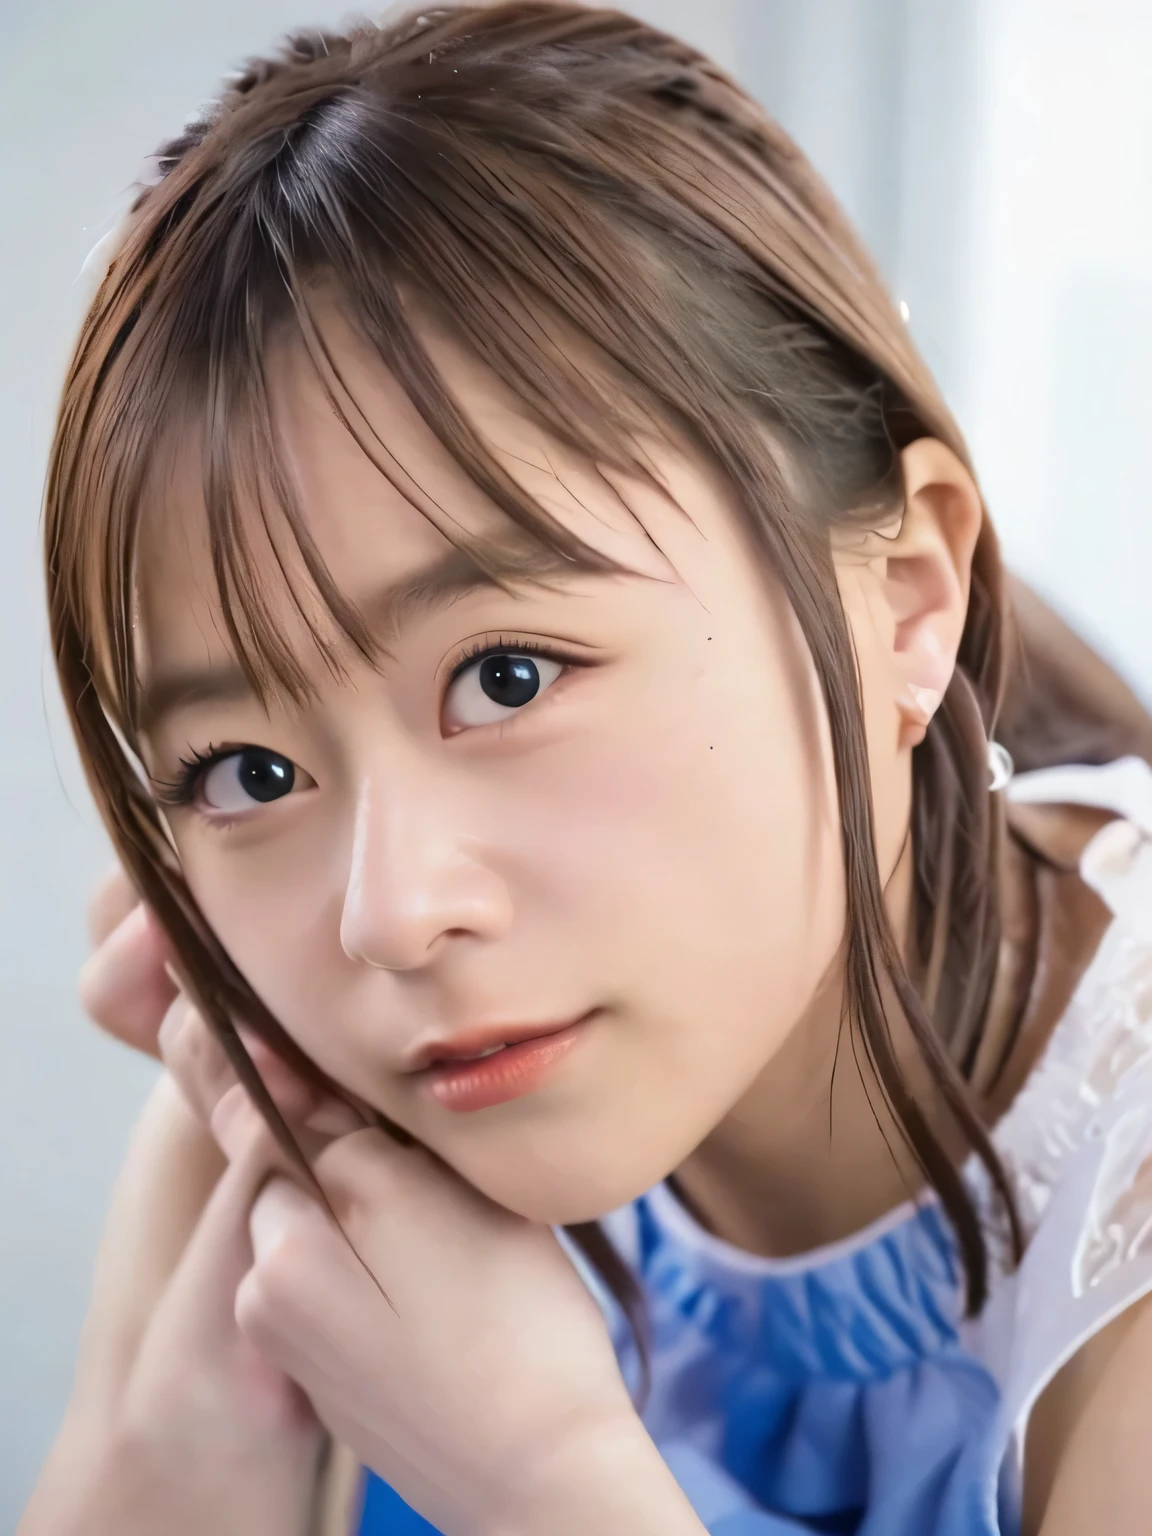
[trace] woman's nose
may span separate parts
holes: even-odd
[[[454,934],[493,939],[508,930],[512,916],[510,894],[500,873],[476,860],[476,844],[459,825],[459,806],[454,807],[447,786],[430,780],[404,787],[366,776],[358,792],[352,850],[340,926],[341,945],[349,958],[381,969],[406,970],[424,966],[441,947],[437,941]]]

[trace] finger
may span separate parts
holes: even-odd
[[[190,1109],[206,1127],[209,1123],[215,1106],[228,1090],[237,1084],[237,1077],[220,1043],[190,1000],[182,993],[175,997],[165,1014],[158,1033],[159,1054],[173,1080],[183,1094]]]
[[[310,1159],[312,1171],[335,1221],[363,1262],[374,1265],[380,1213],[386,1209],[397,1226],[418,1231],[439,1227],[462,1236],[467,1232],[486,1232],[502,1226],[517,1230],[524,1225],[522,1218],[499,1206],[429,1150],[417,1144],[403,1145],[385,1131],[373,1125],[332,1140]]]
[[[165,969],[170,954],[167,942],[152,913],[138,902],[95,950],[81,970],[79,988],[82,1006],[96,1024],[128,1045],[152,1055],[158,1054],[157,1035],[163,1017],[177,990]]]
[[[345,1346],[335,1351],[337,1359],[357,1359],[364,1345],[359,1320],[371,1316],[380,1299],[378,1287],[327,1214],[292,1181],[275,1176],[262,1186],[249,1214],[249,1236],[254,1262],[236,1292],[235,1319],[242,1334],[270,1361],[286,1372],[309,1392],[324,1385],[336,1340]]]
[[[140,901],[140,895],[119,863],[115,863],[99,880],[89,899],[87,910],[87,922],[90,942],[93,948],[98,947]]]
[[[220,1175],[164,1291],[149,1319],[116,1406],[115,1417],[129,1438],[158,1436],[156,1443],[179,1449],[194,1426],[192,1449],[210,1447],[228,1458],[238,1438],[249,1470],[262,1464],[252,1453],[269,1450],[281,1478],[285,1448],[298,1454],[302,1489],[308,1488],[315,1474],[312,1462],[319,1445],[319,1424],[305,1393],[242,1333],[236,1321],[237,1292],[254,1261],[248,1219],[256,1196],[267,1175],[264,1143],[254,1131]]]
[[[169,1008],[159,1031],[159,1046],[162,1059],[195,1112],[206,1124],[210,1122],[219,1102],[240,1081],[220,1040],[194,1005],[180,995]],[[292,1122],[305,1122],[317,1107],[323,1095],[314,1086],[306,1082],[266,1044],[245,1029],[240,1037],[257,1071],[284,1118]]]
[[[346,1248],[349,1240],[332,1218],[335,1214],[326,1192],[311,1170],[332,1142],[365,1129],[363,1119],[348,1104],[325,1097],[307,1123],[288,1126],[302,1161],[288,1157],[243,1086],[238,1083],[223,1096],[212,1115],[211,1131],[229,1161],[257,1160],[269,1183],[289,1183],[339,1236],[341,1246]]]
[[[248,1219],[256,1194],[266,1176],[263,1145],[253,1136],[246,1151],[231,1162],[220,1177],[145,1332],[120,1408],[122,1422],[150,1424],[158,1408],[180,1395],[195,1394],[206,1412],[231,1416],[239,1409],[249,1429],[269,1428],[278,1437],[286,1427],[310,1434],[316,1419],[307,1398],[241,1333],[236,1320],[237,1292],[254,1264]]]
[[[330,1140],[311,1157],[313,1171],[339,1219],[369,1210],[395,1198],[424,1205],[438,1201],[446,1191],[450,1199],[464,1198],[488,1204],[487,1199],[465,1182],[454,1170],[418,1143],[403,1145],[382,1128],[362,1125]]]
[[[230,1338],[234,1331],[235,1292],[254,1261],[249,1228],[249,1215],[259,1190],[269,1177],[269,1149],[255,1126],[249,1125],[243,1143],[234,1137],[233,1155],[216,1185],[191,1236],[155,1316],[150,1336],[160,1333],[180,1334],[187,1340],[207,1344]]]
[[[127,1378],[149,1320],[187,1246],[206,1203],[226,1165],[221,1152],[205,1128],[192,1116],[174,1083],[164,1075],[149,1098],[117,1180],[96,1263],[91,1304],[84,1326],[77,1376],[77,1391],[101,1402],[114,1398]]]
[[[291,1166],[241,1084],[226,1093],[213,1115],[212,1130],[230,1158],[230,1166],[241,1170],[250,1194],[244,1212],[247,1262],[232,1291],[230,1316],[245,1337],[259,1347],[258,1332],[270,1329],[273,1313],[281,1330],[286,1324],[285,1314],[308,1290],[308,1279],[315,1276],[316,1244],[330,1243],[336,1229],[313,1192],[302,1189],[300,1169]],[[311,1131],[296,1132],[304,1157],[313,1157],[328,1138]],[[280,1251],[290,1238],[289,1250]]]
[[[254,1263],[237,1292],[235,1318],[243,1335],[269,1360],[299,1383],[316,1405],[331,1395],[333,1362],[360,1358],[364,1346],[363,1319],[373,1317],[382,1300],[395,1311],[366,1255],[360,1252],[339,1211],[323,1208],[313,1193],[279,1172],[264,1182],[253,1204],[248,1223]],[[317,1168],[336,1146],[355,1161],[371,1161],[375,1176],[359,1185],[371,1184],[371,1218],[374,1225],[389,1207],[389,1192],[403,1186],[411,1170],[393,1163],[407,1163],[407,1150],[361,1123],[338,1138],[322,1138],[327,1145],[319,1153],[307,1146],[312,1167]],[[234,1124],[219,1126],[223,1140],[241,1136],[240,1125],[249,1110],[236,1104]],[[349,1128],[355,1113],[346,1105],[338,1106]],[[224,1103],[217,1119],[227,1122],[233,1106]]]
[[[301,1168],[289,1161],[244,1086],[236,1083],[219,1101],[211,1116],[211,1130],[218,1144],[228,1158],[247,1155],[252,1138],[262,1138],[266,1168],[270,1171],[276,1170],[294,1179],[301,1178]],[[364,1129],[364,1122],[358,1113],[348,1105],[331,1097],[321,1097],[307,1116],[288,1125],[304,1160],[312,1166],[335,1139]]]
[[[310,1198],[292,1180],[276,1175],[267,1180],[260,1189],[249,1214],[248,1225],[254,1263],[258,1266],[269,1263],[286,1240],[306,1239],[308,1235],[325,1240],[331,1236],[332,1224],[315,1200]]]
[[[236,1291],[255,1263],[249,1220],[258,1196],[269,1181],[287,1182],[274,1174],[284,1159],[253,1107],[244,1102],[244,1090],[239,1084],[224,1097],[236,1107],[230,1117],[230,1159],[210,1195],[150,1321],[138,1353],[144,1364],[134,1374],[133,1386],[139,1389],[149,1362],[160,1371],[172,1362],[224,1363],[243,1344],[236,1326]]]

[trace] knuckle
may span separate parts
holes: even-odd
[[[385,1132],[367,1128],[339,1138],[325,1148],[314,1162],[314,1170],[341,1226],[353,1227],[379,1213],[381,1206],[397,1209],[405,1204],[420,1181],[419,1160],[411,1150],[399,1146]]]
[[[159,1032],[160,1055],[167,1069],[183,1090],[205,1113],[210,1113],[231,1081],[231,1074],[223,1052],[203,1017],[191,1002],[180,995],[167,1010]]]
[[[224,1089],[211,1105],[204,1105],[213,1135],[231,1161],[243,1160],[258,1165],[267,1163],[269,1156],[265,1139],[266,1127],[245,1086],[237,1082]]]
[[[128,1412],[105,1426],[103,1433],[104,1458],[115,1481],[122,1485],[130,1486],[140,1467],[149,1465],[154,1455],[157,1433],[156,1418]]]
[[[268,1321],[270,1311],[259,1273],[254,1268],[242,1280],[237,1290],[235,1304],[235,1319],[239,1330],[250,1341],[259,1345],[265,1342],[269,1336]]]
[[[258,1106],[254,1104],[244,1089],[247,1100],[246,1118],[242,1123],[242,1132],[245,1155],[254,1163],[261,1166],[276,1166],[283,1162],[283,1154],[279,1143]]]
[[[305,1314],[303,1277],[307,1274],[310,1257],[309,1244],[300,1235],[289,1233],[269,1252],[259,1258],[237,1291],[236,1320],[242,1332],[251,1339],[271,1340],[280,1337],[297,1325]]]

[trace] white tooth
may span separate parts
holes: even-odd
[[[500,1044],[477,1053],[470,1055],[457,1057],[456,1060],[475,1060],[482,1059],[504,1049],[504,1045]]]

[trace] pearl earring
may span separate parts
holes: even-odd
[[[988,741],[988,762],[990,774],[990,792],[995,793],[1003,790],[1013,778],[1015,772],[1013,759],[1005,747],[1000,742]]]

